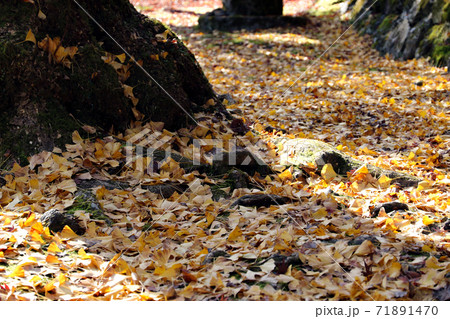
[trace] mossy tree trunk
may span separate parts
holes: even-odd
[[[223,0],[222,2],[225,10],[231,15],[257,16],[282,15],[283,13],[283,0]]]
[[[0,121],[0,156],[9,155],[15,159],[24,159],[29,154],[44,149],[50,150],[55,146],[69,141],[72,131],[82,123],[105,129],[123,130],[134,119],[164,121],[168,130],[184,126],[191,121],[190,115],[211,99],[218,100],[195,58],[178,38],[165,25],[139,14],[128,0],[77,0],[85,12],[73,0],[40,0],[32,3],[21,0],[0,1]],[[124,56],[118,42],[164,89],[159,86],[128,56]],[[30,29],[37,41],[24,41]],[[88,16],[87,11],[114,39],[110,37]],[[210,109],[221,108],[219,103]]]

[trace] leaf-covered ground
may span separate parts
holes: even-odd
[[[449,76],[446,70],[433,67],[424,60],[396,61],[380,56],[370,48],[370,40],[350,30],[326,53],[321,55],[348,27],[335,16],[316,18],[306,28],[274,29],[250,33],[243,32],[204,34],[192,29],[198,17],[195,13],[208,11],[221,1],[174,1],[176,10],[166,10],[162,1],[135,1],[143,11],[170,24],[194,53],[217,92],[231,94],[236,103],[227,106],[235,116],[243,118],[254,131],[239,137],[221,121],[207,114],[198,114],[199,126],[174,132],[165,131],[159,123],[137,124],[122,136],[83,140],[77,132],[66,149],[40,153],[30,158],[30,165],[2,172],[0,206],[0,300],[9,300],[398,300],[449,300],[450,133]],[[150,162],[127,158],[123,140],[146,146],[149,141],[155,141],[189,158],[197,156],[192,141],[196,139],[238,140],[241,145],[268,145],[256,150],[278,173],[264,177],[254,175],[251,182],[260,189],[242,188],[231,190],[226,175],[207,176],[203,173],[185,171],[173,160],[166,160],[159,169],[143,170]],[[302,137],[325,141],[357,159],[382,167],[408,173],[424,180],[416,187],[402,188],[386,177],[375,179],[363,168],[346,176],[336,176],[328,169],[317,175],[310,166],[305,176],[292,176],[292,169],[278,165],[283,149],[279,142]],[[52,233],[38,220],[42,214],[52,208],[69,211],[78,218],[87,232],[79,237],[68,227],[58,233]],[[290,203],[257,208],[231,205],[238,197],[252,193],[265,193],[290,197]],[[409,206],[409,211],[381,212],[372,219],[370,213],[376,205],[399,200]],[[187,186],[169,197],[149,191],[149,186],[169,182]],[[86,206],[76,200],[82,186],[94,181],[91,190],[95,200]],[[288,13],[303,11],[292,1],[285,6]],[[204,146],[201,160],[207,162],[209,148]],[[268,133],[266,126],[277,128]]]

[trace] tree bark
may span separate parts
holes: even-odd
[[[164,121],[167,129],[175,129],[186,125],[191,121],[190,116],[212,98],[218,103],[209,109],[215,110],[221,107],[213,90],[193,55],[170,29],[156,20],[150,19],[138,13],[128,0],[78,0],[84,11],[72,0],[40,0],[34,4],[20,0],[0,2],[0,118],[2,125],[0,129],[0,156],[9,155],[15,159],[25,159],[29,154],[69,142],[72,131],[82,124],[87,124],[107,130],[112,128],[119,131],[125,128],[134,120]],[[124,51],[121,46],[153,77],[154,81],[129,57],[122,55]],[[36,41],[24,41],[30,29]],[[102,27],[97,25],[86,13],[87,11]]]

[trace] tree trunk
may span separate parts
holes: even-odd
[[[186,125],[190,120],[190,115],[211,99],[218,100],[212,88],[194,57],[179,39],[164,25],[137,12],[128,0],[80,0],[76,1],[115,39],[113,41],[73,0],[40,0],[34,4],[20,0],[9,0],[0,2],[0,122],[0,157],[10,154],[14,159],[22,159],[32,153],[43,149],[50,150],[56,145],[60,145],[70,141],[71,132],[82,124],[108,129],[123,130],[134,120],[164,121],[167,129],[175,129]],[[157,84],[129,57],[124,55],[118,43],[156,80]],[[211,109],[222,108],[219,104]],[[33,43],[32,33],[37,41]]]
[[[283,16],[283,0],[222,0],[223,8],[219,8],[200,16],[198,25],[201,31],[210,32],[217,30],[229,32],[242,29],[253,30],[281,27],[287,27],[304,26],[310,21],[304,16]]]
[[[222,0],[223,6],[225,10],[231,15],[257,16],[282,15],[283,13],[283,0]]]

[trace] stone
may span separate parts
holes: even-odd
[[[349,172],[357,169],[365,164],[372,176],[378,178],[383,174],[393,180],[392,183],[396,183],[402,187],[406,187],[417,186],[420,179],[399,172],[383,169],[357,160],[349,156],[326,143],[318,140],[298,138],[299,139],[287,139],[282,137],[273,141],[275,145],[280,145],[280,164],[285,166],[304,167],[308,167],[312,162],[317,167],[316,171],[319,175],[324,165],[328,163],[332,165],[334,171],[339,174],[344,176]]]
[[[435,300],[440,301],[450,301],[450,285],[448,282],[445,287],[433,291],[433,296]]]
[[[431,14],[429,16],[422,20],[420,22],[410,29],[410,31],[405,43],[403,51],[403,57],[406,59],[411,59],[417,57],[417,49],[419,46],[421,39],[423,39],[426,33],[430,26],[431,22]]]
[[[227,253],[228,252],[222,250],[218,250],[208,249],[209,252],[208,253],[205,258],[201,264],[202,265],[213,263],[217,258],[222,257],[227,258],[231,256]]]
[[[410,29],[411,29],[407,18],[403,18],[398,25],[387,34],[385,43],[384,48],[385,51],[390,53],[396,58],[400,58],[403,52],[402,50],[405,42],[408,37]]]
[[[349,8],[355,27],[364,33],[371,35],[374,41],[374,46],[383,55],[388,53],[397,59],[403,60],[430,56],[433,63],[438,66],[450,66],[450,43],[447,36],[450,24],[450,3],[446,0],[387,0],[375,2],[368,0],[349,0]]]
[[[224,94],[218,95],[218,98],[223,104],[226,100],[229,106],[231,104],[236,104],[236,100],[233,98],[231,94],[227,93],[228,94]]]
[[[292,201],[290,198],[277,195],[267,194],[248,194],[250,195],[245,195],[236,200],[230,207],[232,208],[236,206],[257,207],[269,207],[272,205],[282,205]]]
[[[354,238],[348,242],[348,245],[360,245],[365,241],[367,240],[371,241],[373,245],[378,246],[380,245],[380,241],[378,240],[376,236],[368,235],[362,235]]]
[[[231,169],[226,176],[226,179],[231,181],[233,190],[234,189],[244,188],[248,188],[248,187],[250,180],[248,174],[238,169]]]
[[[275,269],[272,271],[277,274],[285,274],[288,270],[290,266],[298,266],[303,265],[303,262],[300,260],[298,251],[288,256],[279,254],[275,254],[272,258],[274,260],[275,264]]]
[[[400,202],[389,202],[378,205],[371,211],[371,217],[376,217],[378,216],[381,209],[384,208],[385,212],[388,213],[395,211],[408,211],[409,209],[408,205]]]
[[[81,235],[85,233],[85,229],[79,225],[79,222],[77,218],[71,215],[66,214],[56,209],[50,209],[43,214],[40,218],[41,223],[55,233],[62,231],[66,225],[70,227],[77,235]]]

